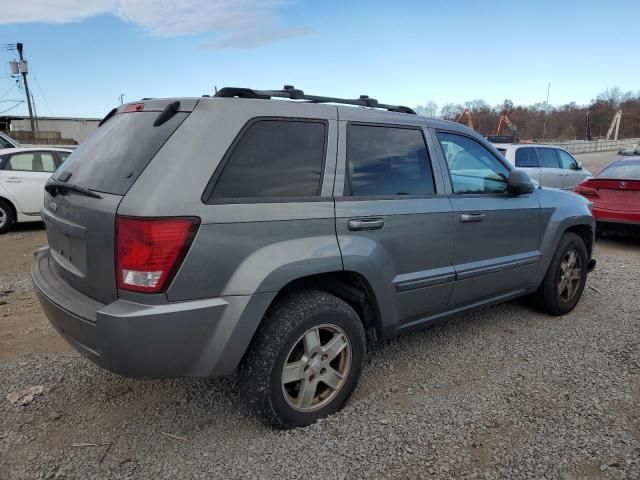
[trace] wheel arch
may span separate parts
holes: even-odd
[[[334,295],[349,304],[356,312],[361,320],[366,331],[376,339],[381,338],[382,318],[377,297],[371,284],[364,275],[357,272],[343,270],[309,275],[292,280],[279,291],[272,301],[267,311],[293,293],[306,290],[319,290]]]

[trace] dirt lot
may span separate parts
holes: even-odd
[[[590,277],[583,299],[574,312],[562,318],[547,317],[514,302],[460,318],[421,333],[406,335],[373,351],[355,397],[342,412],[311,427],[290,432],[273,431],[261,425],[241,404],[234,377],[206,381],[193,379],[147,381],[124,379],[98,368],[68,348],[48,324],[33,293],[28,275],[32,251],[46,242],[43,226],[30,224],[0,238],[0,479],[27,478],[494,478],[640,479],[640,243],[629,240],[601,240],[596,246],[597,269]],[[13,403],[6,397],[30,387],[44,387],[25,405]]]

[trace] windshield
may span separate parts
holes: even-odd
[[[54,180],[62,179],[70,183],[101,192],[124,195],[157,152],[189,114],[181,111],[160,126],[154,127],[153,123],[159,113],[154,111],[117,114],[101,126],[74,151],[53,175]]]

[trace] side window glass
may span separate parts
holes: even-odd
[[[34,155],[34,171],[53,173],[56,168],[54,156],[51,152],[38,152]],[[37,170],[35,167],[38,167]]]
[[[65,152],[59,151],[57,152],[59,159],[59,163],[61,164],[67,159],[70,154],[69,152]]]
[[[324,122],[297,120],[258,120],[248,127],[231,153],[217,181],[209,199],[223,198],[292,197],[311,197],[319,195],[325,154],[326,126]]]
[[[578,170],[578,164],[576,160],[568,153],[563,150],[557,149],[557,153],[561,161],[562,167],[565,169]]]
[[[536,168],[540,166],[536,152],[534,148],[530,147],[521,147],[516,150],[515,155],[515,166],[519,168]]]
[[[34,167],[34,152],[26,152],[12,155],[7,163],[6,169],[16,171],[33,171]]]
[[[434,180],[426,144],[421,130],[395,127],[363,125],[349,125],[347,139],[347,170],[351,196],[428,195],[435,193]]]
[[[14,146],[7,140],[0,136],[0,149],[7,148],[13,148]]]
[[[443,148],[449,167],[454,193],[458,194],[473,193],[501,193],[506,191],[509,172],[508,168],[493,155],[488,149],[478,142],[466,136],[451,133],[439,132],[437,136]]]
[[[551,148],[537,148],[539,154],[541,159],[541,163],[543,168],[561,168],[555,149]]]

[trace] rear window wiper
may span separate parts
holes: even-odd
[[[46,191],[55,197],[59,193],[65,191],[71,191],[85,195],[94,198],[102,199],[102,196],[95,192],[84,187],[76,185],[58,181],[49,181],[44,187]]]

